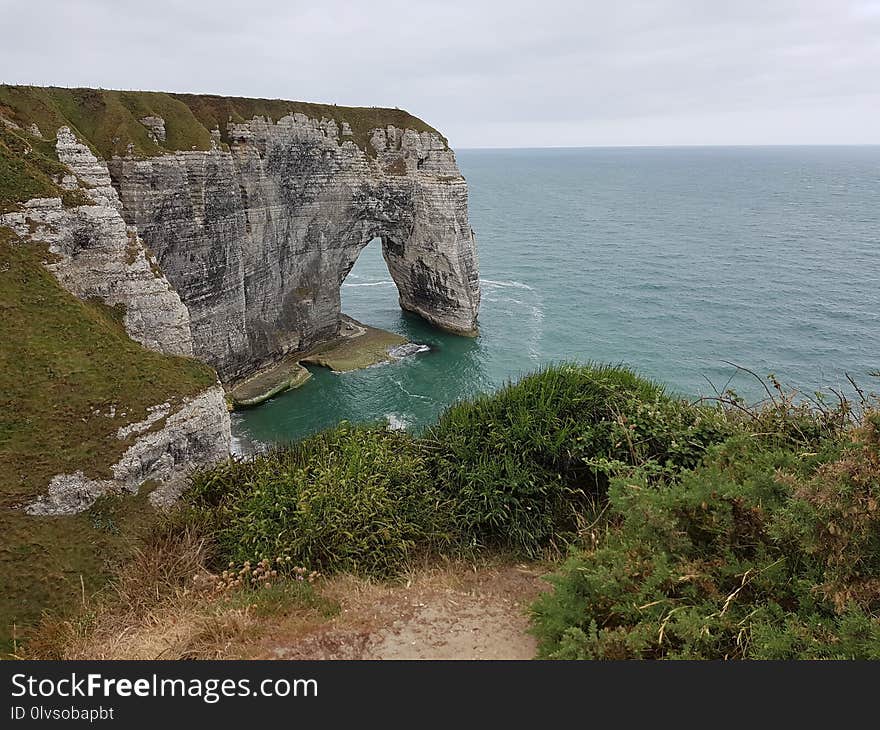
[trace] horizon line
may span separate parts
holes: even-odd
[[[752,144],[748,143],[682,144],[610,144],[519,146],[452,146],[454,150],[487,151],[536,150],[566,150],[589,149],[682,149],[711,148],[773,148],[786,147],[790,148],[807,147],[880,147],[880,142],[834,143],[824,143],[762,143]]]

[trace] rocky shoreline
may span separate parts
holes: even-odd
[[[227,393],[230,406],[233,410],[255,407],[288,390],[296,389],[309,380],[311,374],[305,365],[325,367],[338,374],[392,362],[428,350],[427,346],[410,342],[400,335],[364,324],[346,315],[342,315],[339,334],[336,338],[302,354],[295,354],[229,387]]]

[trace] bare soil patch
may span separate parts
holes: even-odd
[[[242,653],[249,657],[289,659],[533,659],[536,651],[536,641],[528,632],[528,605],[549,585],[541,578],[547,571],[537,564],[518,564],[477,568],[456,563],[450,567],[424,569],[415,572],[402,584],[374,584],[350,577],[336,578],[327,582],[321,593],[340,602],[341,610],[337,617],[318,625],[278,625]]]

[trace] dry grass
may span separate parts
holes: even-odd
[[[267,615],[298,613],[306,616],[332,612],[332,606],[317,598],[309,585],[279,582],[274,588],[250,587],[232,590],[206,569],[207,552],[205,539],[191,528],[174,528],[163,524],[135,553],[133,559],[122,566],[114,579],[103,591],[90,597],[84,596],[81,610],[72,619],[46,615],[19,656],[28,659],[70,660],[75,659],[207,659],[235,657],[234,646],[244,639],[257,637],[265,626]]]
[[[102,591],[88,598],[84,596],[82,608],[75,617],[67,619],[46,615],[28,642],[24,658],[51,659],[181,658],[184,653],[192,650],[193,640],[201,631],[199,619],[207,592],[195,589],[195,575],[205,574],[205,540],[190,529],[155,535],[145,546],[136,550],[132,560],[121,567],[113,581]]]
[[[536,577],[550,567],[533,563],[520,565],[498,556],[471,561],[424,560],[414,564],[396,579],[383,581],[342,574],[320,580],[313,586],[306,582],[280,581],[270,587],[231,588],[204,567],[208,558],[205,541],[194,529],[159,527],[131,561],[120,568],[114,580],[100,593],[85,598],[77,616],[67,619],[45,616],[19,657],[46,660],[120,659],[153,660],[268,658],[298,645],[323,657],[326,647],[314,637],[335,636],[368,638],[385,633],[390,622],[411,619],[413,602],[437,600],[438,606],[450,597],[486,596],[513,601],[534,595]]]

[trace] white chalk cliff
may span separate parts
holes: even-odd
[[[473,335],[480,301],[474,236],[468,221],[467,186],[456,165],[454,154],[437,134],[390,127],[373,131],[370,154],[357,146],[333,120],[317,120],[298,113],[272,122],[260,117],[228,126],[229,149],[186,151],[146,158],[114,158],[110,163],[111,176],[122,201],[122,213],[158,259],[160,267],[188,310],[195,356],[214,366],[224,381],[239,378],[290,353],[305,350],[338,334],[340,323],[340,286],[364,246],[374,238],[381,238],[384,256],[398,289],[400,306],[449,331]]]
[[[98,297],[110,306],[123,305],[128,336],[150,349],[173,355],[193,356],[213,366],[224,383],[230,383],[290,354],[304,351],[338,335],[341,323],[340,286],[366,244],[378,237],[402,307],[451,332],[475,335],[480,298],[475,239],[468,220],[467,185],[445,140],[436,132],[385,125],[370,130],[366,144],[356,142],[349,123],[293,111],[273,121],[260,115],[210,130],[211,149],[162,150],[160,154],[120,154],[103,160],[83,137],[66,125],[55,133],[56,157],[70,171],[56,184],[85,194],[86,205],[63,206],[61,198],[35,198],[0,216],[0,226],[10,227],[20,239],[47,246],[53,258],[46,264],[64,288],[80,298]],[[196,397],[156,405],[153,421],[121,428],[119,439],[135,439],[105,479],[92,479],[80,473],[56,475],[45,494],[26,507],[33,515],[81,512],[106,492],[135,491],[146,481],[161,483],[153,501],[165,504],[179,492],[186,469],[222,460],[230,451],[230,421],[220,383]],[[137,120],[157,146],[175,133],[164,118],[153,113]]]

